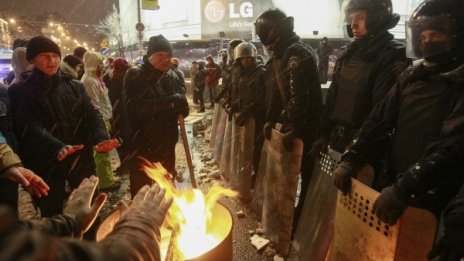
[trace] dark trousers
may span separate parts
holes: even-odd
[[[205,87],[208,89],[209,97],[209,103],[210,101],[212,108],[214,105],[216,96],[216,92],[217,84],[209,86]]]
[[[320,62],[318,66],[320,81],[321,84],[323,84],[327,83],[328,77],[328,61],[324,62]]]
[[[200,110],[204,110],[205,109],[204,102],[204,87],[200,88],[197,89],[199,90],[194,92],[197,92],[198,101],[200,106]]]
[[[152,179],[141,169],[141,165],[143,162],[140,157],[145,159],[152,163],[156,162],[160,162],[166,170],[174,176],[176,176],[175,163],[175,143],[163,144],[159,143],[156,148],[145,148],[136,153],[129,161],[130,167],[130,187],[131,197],[133,198],[141,188],[145,185],[151,185],[154,183]]]
[[[304,206],[306,195],[307,195],[312,173],[316,159],[312,157],[310,153],[312,145],[313,139],[304,140],[303,154],[302,158],[301,167],[301,188],[300,192],[299,201],[296,208],[295,207],[293,225],[294,232],[297,226]]]
[[[71,189],[75,189],[79,186],[83,179],[95,174],[95,166],[92,152],[86,151],[86,152],[78,155],[72,155],[64,161],[51,168],[48,173],[44,175],[40,175],[49,186],[48,196],[39,198],[34,197],[33,199],[35,204],[40,210],[42,217],[51,217],[62,213],[65,199],[66,198],[65,184],[67,180]]]

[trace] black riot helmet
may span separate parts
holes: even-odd
[[[416,9],[411,16],[409,22],[407,22],[406,27],[407,53],[409,57],[421,58],[433,62],[442,61],[450,58],[455,61],[462,61],[464,57],[464,0],[424,0]]]
[[[234,62],[235,60],[234,55],[234,51],[237,46],[241,43],[244,42],[242,39],[233,39],[228,43],[227,50],[227,54],[229,62]]]
[[[366,23],[366,28],[369,35],[375,35],[381,32],[386,31],[396,26],[400,19],[400,15],[393,13],[392,2],[391,0],[349,0],[345,8],[346,28],[349,36],[353,37],[351,26],[351,21],[349,21],[349,17],[352,12],[360,10],[366,10],[367,14]]]
[[[255,27],[256,33],[259,37],[261,41],[264,46],[268,46],[275,43],[279,36],[283,34],[288,32],[292,32],[294,28],[294,21],[293,17],[287,17],[285,13],[278,9],[271,8],[259,15],[255,23]]]

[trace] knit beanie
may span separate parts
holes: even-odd
[[[60,48],[54,41],[47,37],[43,36],[36,36],[29,40],[28,45],[27,43],[26,57],[28,61],[32,61],[36,56],[42,53],[52,52],[58,54],[61,58],[61,53]]]
[[[76,68],[76,66],[83,63],[77,56],[69,54],[70,55],[66,55],[63,59],[63,63],[64,62],[74,69]]]
[[[173,51],[170,42],[162,35],[157,35],[159,36],[154,36],[149,39],[148,47],[147,52],[147,57],[150,57],[153,53],[160,52],[166,52],[172,55]]]

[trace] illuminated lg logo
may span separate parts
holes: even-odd
[[[212,1],[211,1],[205,6],[204,13],[205,16],[208,21],[214,23],[221,21],[223,19],[226,12],[225,7],[223,3],[219,1],[214,0]]]

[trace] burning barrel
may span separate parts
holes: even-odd
[[[178,256],[185,256],[184,260],[203,261],[223,260],[225,261],[232,260],[233,251],[232,250],[232,239],[233,219],[228,209],[221,204],[217,203],[211,208],[212,217],[206,229],[209,238],[213,238],[215,242],[208,243],[208,247],[200,246],[198,240],[194,240],[197,235],[189,235],[189,238],[192,238],[189,243],[189,247],[192,251],[178,249],[171,241],[172,232],[163,226],[161,229],[161,238],[160,247],[162,260],[171,261],[176,261],[181,260]],[[120,216],[120,212],[117,210],[111,214],[103,221],[98,229],[96,239],[99,241],[105,238],[113,229]],[[193,256],[188,253],[200,253]]]

